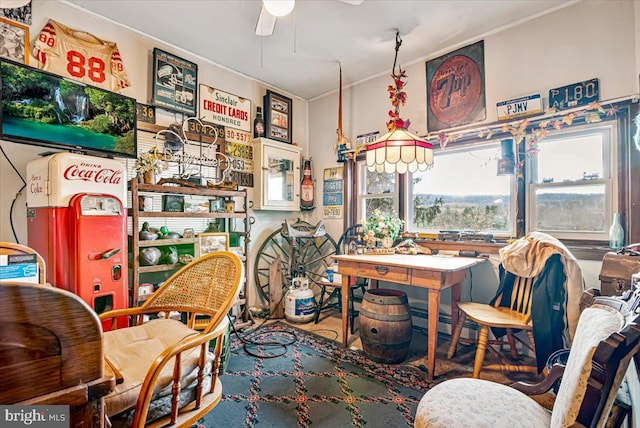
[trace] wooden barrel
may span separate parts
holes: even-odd
[[[395,364],[403,362],[406,358],[411,340],[412,330],[411,314],[406,293],[398,290],[386,289],[371,289],[365,292],[359,314],[360,329],[360,335],[365,355],[377,362]]]

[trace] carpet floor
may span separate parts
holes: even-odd
[[[343,349],[339,343],[282,322],[275,322],[262,329],[265,333],[257,341],[287,341],[295,336],[295,341],[287,347],[285,354],[272,358],[259,358],[247,354],[243,348],[243,343],[235,336],[231,342],[231,357],[221,380],[223,387],[223,398],[215,409],[198,422],[198,427],[348,427],[412,427],[418,401],[433,383],[427,382],[423,372],[415,367],[382,364],[371,361],[360,350]],[[253,353],[277,353],[284,352],[284,348],[260,347],[249,349]]]
[[[223,385],[223,396],[221,402],[192,428],[280,427],[365,427],[370,428],[413,427],[415,411],[420,399],[429,388],[447,379],[471,376],[475,351],[475,345],[459,346],[456,356],[450,360],[445,357],[451,338],[443,334],[438,343],[435,380],[426,380],[426,330],[414,327],[406,361],[400,364],[389,365],[374,362],[363,353],[357,330],[349,339],[349,348],[343,349],[340,343],[340,316],[327,316],[318,324],[295,324],[285,321],[271,321],[256,331],[262,335],[254,340],[262,343],[271,341],[286,342],[296,338],[285,350],[281,347],[249,347],[252,354],[285,354],[271,358],[264,358],[248,355],[237,335],[232,334],[230,358],[224,374],[220,378]],[[507,384],[517,381],[531,382],[541,379],[536,375],[521,373],[505,373],[493,371],[482,371],[481,378]],[[485,363],[493,359],[488,352]]]

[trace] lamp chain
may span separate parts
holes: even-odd
[[[395,55],[394,62],[392,70],[392,76],[396,79],[400,76],[398,75],[397,75],[395,71],[397,62],[398,52],[400,47],[402,43],[402,39],[401,39],[399,34],[399,30],[396,30],[396,36]],[[399,69],[401,73],[401,69],[399,68]]]

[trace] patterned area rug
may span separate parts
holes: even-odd
[[[405,365],[387,365],[374,362],[364,356],[361,351],[345,349],[338,343],[280,322],[276,322],[260,329],[263,334],[258,341],[289,341],[295,334],[296,341],[287,347],[285,354],[274,358],[258,358],[248,355],[243,348],[242,342],[233,334],[231,344],[231,357],[225,372],[220,378],[223,385],[223,397],[221,402],[194,426],[199,428],[222,427],[228,428],[245,427],[385,427],[413,427],[415,411],[421,397],[432,386],[420,370]],[[263,352],[280,353],[285,349],[260,348]]]

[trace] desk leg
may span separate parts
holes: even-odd
[[[440,304],[440,291],[436,289],[428,289],[428,334],[427,357],[427,380],[433,380],[434,376],[438,333],[439,304]]]
[[[461,283],[456,283],[451,288],[451,335],[453,338],[453,335],[456,330],[457,323],[459,318],[458,302],[460,301],[461,295]]]
[[[343,347],[346,348],[348,343],[348,331],[349,315],[348,311],[349,307],[349,285],[352,278],[348,275],[344,275],[343,273],[342,277],[341,294],[342,298],[341,302],[342,310],[342,337]]]

